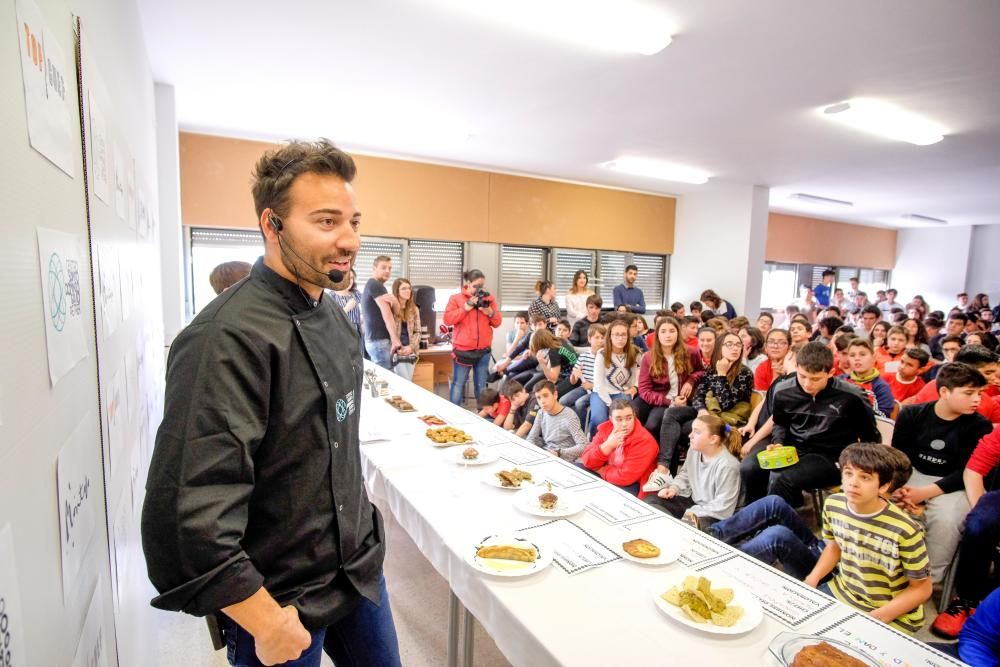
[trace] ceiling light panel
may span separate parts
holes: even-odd
[[[670,44],[673,27],[672,19],[648,4],[627,0],[436,0],[440,3],[522,31],[535,33],[543,37],[568,41],[597,49],[646,55],[654,55]]]
[[[853,202],[802,193],[794,193],[788,198],[807,203],[828,206],[853,207]]]
[[[822,115],[829,120],[861,131],[893,140],[902,141],[921,146],[937,143],[943,139],[946,131],[941,125],[884,101],[868,98],[857,98],[829,106],[821,110]]]
[[[705,184],[711,175],[698,168],[647,158],[631,156],[623,156],[602,165],[606,168],[623,173],[668,181],[695,184]]]

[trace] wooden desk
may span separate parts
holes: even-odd
[[[452,348],[451,344],[441,344],[432,346],[425,350],[420,350],[419,355],[420,362],[428,362],[432,364],[433,368],[433,384],[450,384],[452,376]],[[433,392],[433,386],[428,389]]]

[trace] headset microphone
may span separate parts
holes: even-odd
[[[345,276],[345,272],[335,269],[328,272],[325,272],[313,266],[303,258],[288,244],[287,250],[306,265],[307,267],[328,278],[332,282],[336,284],[344,280]],[[283,231],[283,222],[270,212],[268,219],[278,238],[279,244],[283,250],[286,248],[282,241],[281,231]],[[328,286],[314,283],[321,287],[326,287]]]

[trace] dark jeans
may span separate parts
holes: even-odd
[[[975,602],[981,601],[993,590],[994,584],[989,575],[991,566],[997,555],[997,547],[1000,542],[1000,490],[985,493],[966,517],[964,531],[960,545],[959,562],[955,582],[956,591],[959,597]]]
[[[706,532],[729,544],[738,546],[740,550],[768,564],[779,562],[787,573],[802,580],[811,572],[824,548],[824,542],[815,537],[809,528],[794,509],[780,497],[772,495],[755,501],[732,516],[709,527]]]
[[[453,374],[450,389],[450,401],[457,405],[462,405],[464,401],[464,391],[470,372],[474,373],[474,395],[478,399],[486,384],[491,356],[487,351],[473,366],[467,366],[460,364],[453,359]]]
[[[638,496],[640,489],[640,483],[638,482],[625,486],[617,486],[621,489],[634,496]],[[589,468],[580,461],[576,461],[573,465],[597,477],[601,477],[598,472]]]
[[[740,463],[741,486],[744,499],[744,504],[748,504],[767,495],[767,490],[769,479],[769,475],[767,471],[761,469],[757,461],[757,454],[761,451],[765,451],[770,439],[765,439],[765,441],[758,443]]]
[[[350,614],[331,626],[311,631],[312,643],[297,659],[282,664],[290,667],[320,667],[322,652],[326,653],[338,667],[352,666],[363,667],[399,667],[401,663],[396,633],[383,576],[379,581],[380,595],[380,604],[376,605],[364,597],[359,604]],[[253,636],[227,617],[221,614],[220,619],[227,647],[227,660],[235,667],[258,667],[263,664],[257,658]]]
[[[690,497],[678,496],[668,499],[660,498],[656,493],[649,493],[644,498],[645,502],[678,519],[682,518],[688,509],[695,505],[694,501]],[[704,531],[719,520],[713,517],[703,516],[698,516],[699,527]]]
[[[755,497],[750,493],[758,493],[762,483],[766,484],[767,494],[778,495],[793,507],[801,507],[803,500],[802,491],[833,486],[840,483],[841,475],[835,461],[824,455],[813,453],[803,453],[799,450],[799,463],[789,467],[772,471],[761,469],[755,453],[745,458],[741,465],[741,476],[747,492],[746,499],[748,503],[758,499],[759,495]]]
[[[678,466],[681,448],[686,448],[693,421],[697,416],[697,409],[687,406],[671,406],[664,411],[659,434],[660,453],[656,464],[666,466],[672,474],[676,474]]]
[[[664,413],[667,408],[663,406],[654,406],[649,404],[637,395],[633,400],[633,405],[635,410],[636,418],[649,432],[654,434],[659,433]]]

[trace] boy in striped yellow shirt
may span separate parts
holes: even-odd
[[[887,499],[895,486],[894,479],[899,476],[899,455],[884,445],[861,443],[845,447],[839,458],[843,491],[828,498],[822,511],[822,537],[826,545],[805,582],[884,622],[911,633],[919,629],[924,623],[923,604],[932,594],[929,564],[923,530],[912,518]],[[836,574],[824,584],[819,582],[836,569]]]

